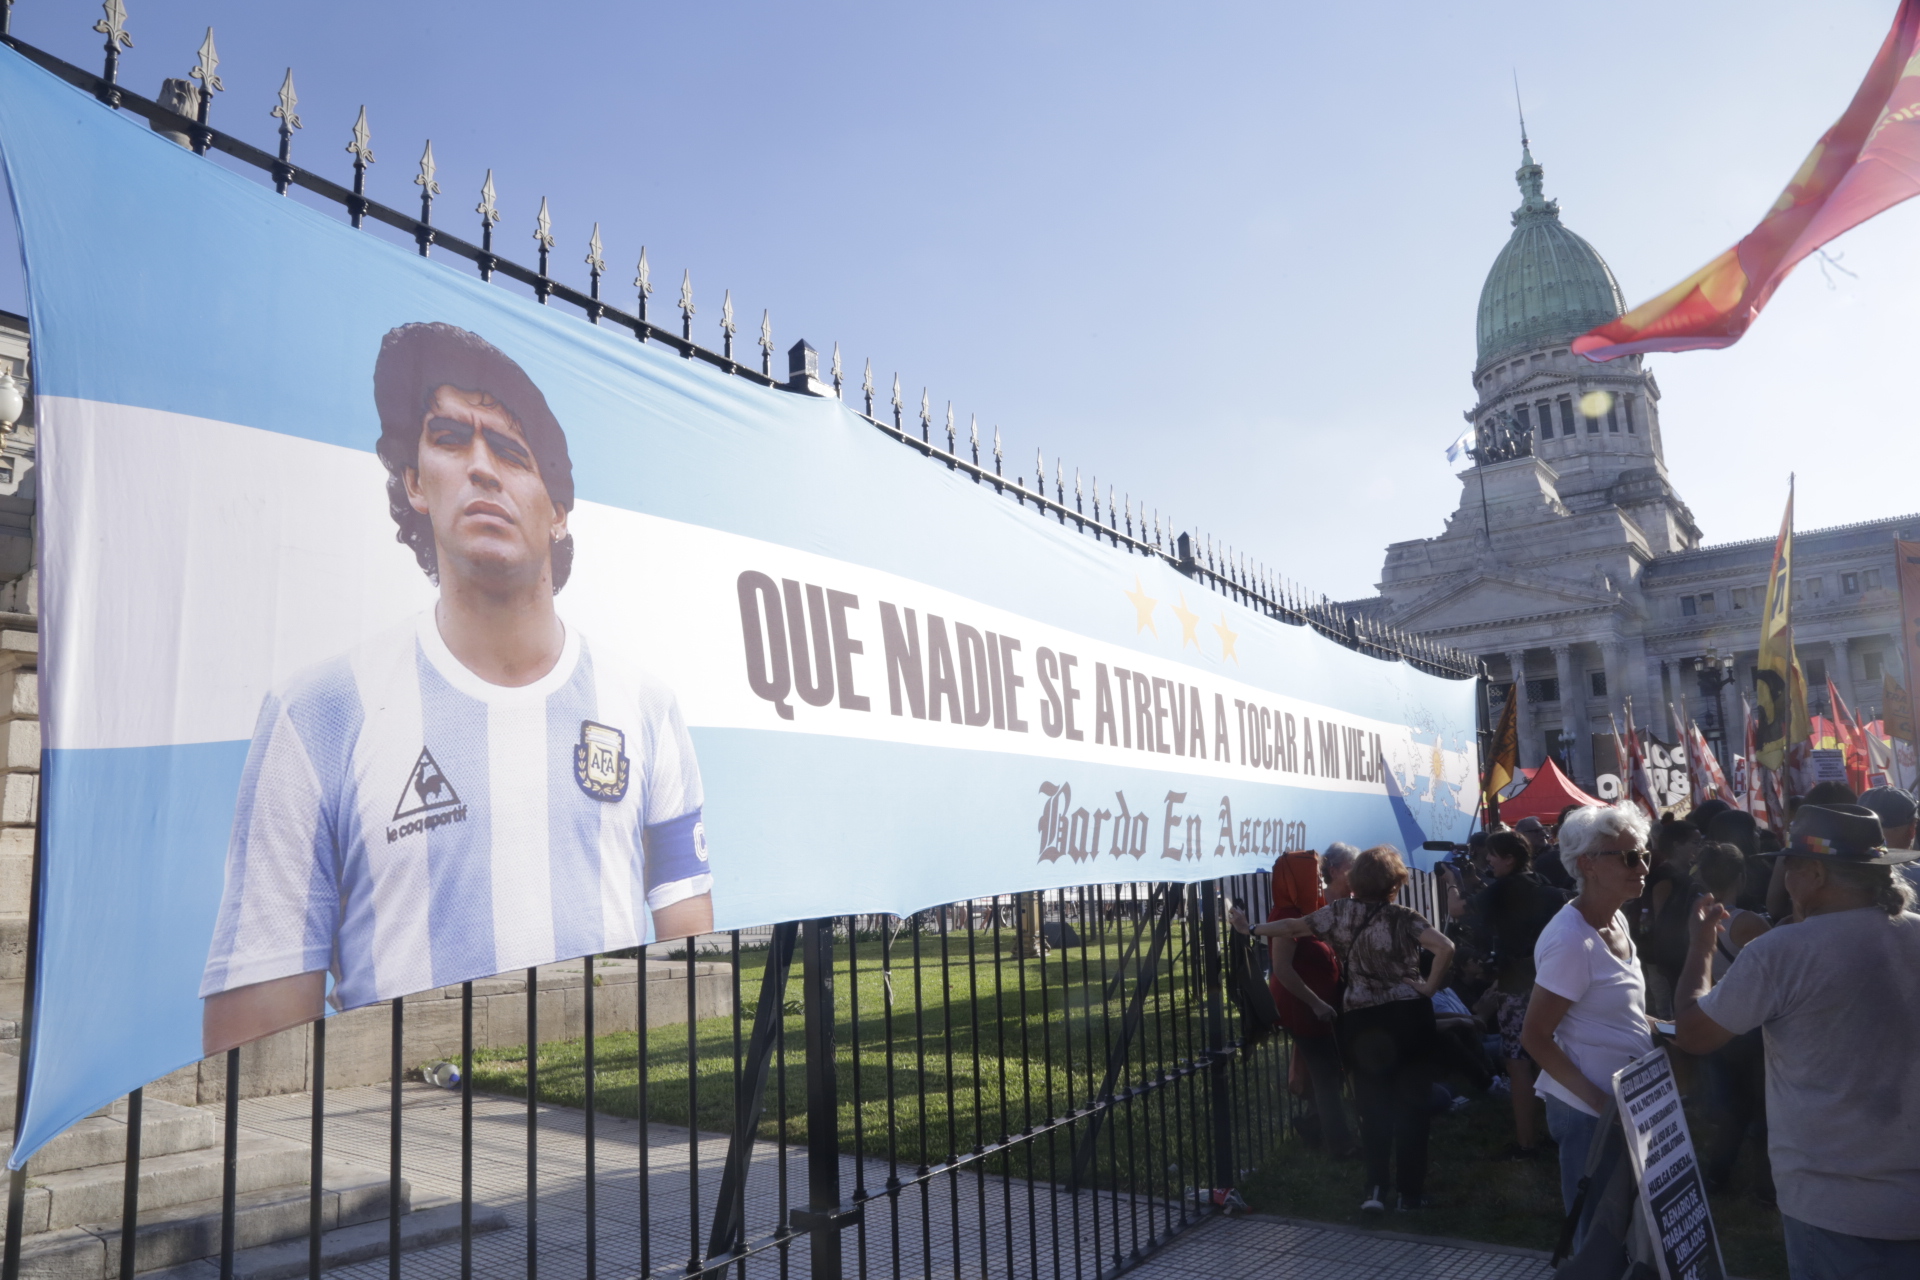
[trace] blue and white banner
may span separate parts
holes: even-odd
[[[835,401],[766,390],[419,257],[200,158],[0,50],[0,140],[26,255],[40,436],[44,869],[29,1098],[15,1164],[75,1118],[173,1067],[329,1010],[661,937],[829,914],[909,911],[970,896],[1124,880],[1197,879],[1267,868],[1282,849],[1464,837],[1474,800],[1473,688],[1365,657],[1226,601],[1165,565],[1103,545],[899,446]]]

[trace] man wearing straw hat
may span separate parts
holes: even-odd
[[[1875,1280],[1920,1276],[1920,979],[1920,916],[1912,912],[1913,891],[1894,868],[1920,858],[1920,850],[1886,848],[1879,816],[1860,805],[1803,805],[1794,819],[1789,847],[1778,855],[1798,920],[1751,941],[1715,987],[1709,962],[1728,909],[1704,894],[1693,908],[1688,954],[1676,992],[1677,1044],[1689,1053],[1708,1053],[1754,1027],[1764,1028],[1770,1154],[1793,1280]]]

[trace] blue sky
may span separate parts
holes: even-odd
[[[1606,256],[1633,304],[1674,283],[1745,233],[1848,100],[1892,18],[1893,0],[1572,5],[966,4],[363,3],[267,5],[229,0],[127,0],[134,39],[121,75],[143,94],[187,70],[210,22],[222,57],[215,123],[271,147],[275,91],[292,63],[304,121],[294,160],[345,180],[348,133],[363,102],[374,132],[370,195],[407,208],[422,141],[431,136],[444,192],[435,219],[469,234],[483,172],[495,171],[505,252],[531,262],[539,198],[552,202],[558,275],[584,285],[586,238],[600,221],[612,299],[629,301],[633,259],[647,245],[662,316],[691,268],[700,340],[717,347],[721,289],[731,288],[745,343],[768,307],[780,349],[802,336],[889,381],[1002,429],[1010,470],[1030,475],[1035,448],[1235,546],[1330,596],[1369,593],[1389,541],[1438,534],[1460,491],[1442,455],[1470,402],[1474,305],[1518,199],[1511,73],[1519,71],[1535,150],[1566,222]],[[1803,529],[1917,510],[1911,342],[1920,325],[1920,206],[1901,206],[1832,246],[1857,278],[1804,265],[1732,351],[1655,357],[1669,469],[1711,542],[1771,535],[1793,470]],[[15,33],[88,67],[99,63],[98,3],[20,0]],[[0,308],[24,305],[16,255],[0,254]]]

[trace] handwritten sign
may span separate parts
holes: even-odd
[[[1724,1268],[1705,1188],[1666,1051],[1660,1047],[1615,1073],[1613,1085],[1639,1187],[1643,1210],[1655,1236],[1662,1280],[1724,1280]]]

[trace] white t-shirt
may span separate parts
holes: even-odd
[[[1554,1039],[1584,1076],[1601,1090],[1611,1092],[1613,1074],[1654,1048],[1646,1015],[1644,981],[1629,937],[1629,959],[1622,961],[1571,902],[1554,916],[1538,938],[1535,951],[1536,985],[1573,1002],[1554,1034]],[[1539,1093],[1554,1097],[1589,1115],[1598,1114],[1542,1069],[1534,1086]],[[1614,919],[1623,937],[1627,934],[1624,917],[1616,912]]]
[[[703,792],[693,748],[672,692],[594,648],[571,626],[554,670],[531,685],[508,688],[482,682],[449,652],[428,612],[298,676],[265,698],[244,773],[229,845],[224,892],[200,994],[204,997],[270,979],[331,968],[336,1005],[346,1008],[531,965],[650,942],[651,912],[712,888],[702,823]]]

